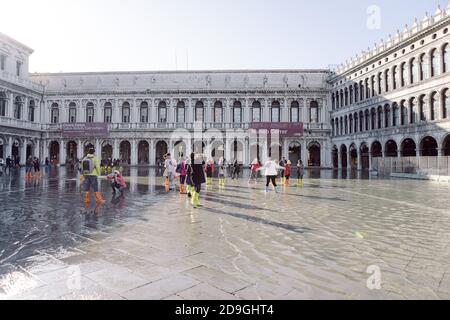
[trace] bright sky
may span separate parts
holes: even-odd
[[[422,20],[426,11],[434,13],[439,2],[444,9],[448,0],[223,0],[43,0],[1,0],[0,31],[35,49],[30,61],[30,72],[56,72],[160,70],[186,70],[188,64],[190,70],[221,69],[274,69],[297,68],[327,68],[331,65],[341,63],[377,42],[399,29],[403,30],[405,23],[411,25],[415,16]],[[371,29],[366,25],[369,18],[367,10],[373,4],[381,9],[380,29]]]

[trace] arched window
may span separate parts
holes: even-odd
[[[344,121],[342,116],[340,119],[340,135],[342,136],[344,133],[344,129],[343,131],[344,125]]]
[[[349,100],[350,104],[353,104],[354,100],[353,86],[351,85],[349,88]]]
[[[122,122],[125,123],[129,123],[130,121],[130,104],[128,102],[124,102],[122,106]]]
[[[400,83],[401,87],[404,87],[406,84],[406,75],[407,71],[406,64],[407,63],[403,62],[400,67]]]
[[[346,87],[345,90],[344,97],[345,101],[344,99],[345,103],[345,106],[348,106],[349,102],[348,95],[348,90]]]
[[[380,105],[377,110],[377,128],[380,129],[382,128],[383,110],[383,109]]]
[[[390,89],[389,86],[391,80],[390,77],[390,72],[387,68],[387,70],[385,70],[384,80],[385,88],[385,92],[389,92]]]
[[[437,92],[433,92],[430,97],[430,107],[429,116],[431,121],[437,120],[436,119],[436,113],[438,109],[439,111],[439,101]]]
[[[158,123],[167,123],[167,106],[166,102],[162,101],[158,103]]]
[[[22,113],[22,109],[23,103],[21,97],[17,97],[15,98],[14,107],[14,118],[17,119],[21,119]]]
[[[300,122],[300,114],[299,109],[300,111],[299,104],[297,101],[293,101],[291,104],[290,113],[290,122],[294,122],[295,123]]]
[[[365,112],[365,119],[364,123],[365,127],[365,131],[367,131],[371,128],[369,127],[370,121],[370,112],[371,111],[367,110]]]
[[[371,110],[371,128],[372,130],[376,129],[376,110],[377,109],[373,108]]]
[[[354,116],[354,132],[357,133],[358,131],[358,113],[355,113]]]
[[[317,101],[311,101],[310,106],[310,123],[319,123],[319,106]]]
[[[359,100],[359,88],[358,83],[357,85],[355,82],[354,87],[355,102],[356,104]]]
[[[359,132],[362,132],[364,129],[363,130],[364,126],[364,115],[363,111],[360,111],[359,116]]]
[[[195,107],[195,121],[198,122],[204,122],[204,105],[202,101],[197,101]]]
[[[339,136],[339,119],[335,119],[334,124],[335,122],[335,135],[338,136]]]
[[[424,101],[425,95],[421,95],[418,100],[419,117],[420,121],[426,121],[426,116],[425,103]]]
[[[422,81],[428,79],[429,75],[428,74],[428,65],[425,60],[426,54],[422,54],[419,59],[419,66],[420,80]]]
[[[53,103],[51,107],[51,122],[52,124],[56,124],[59,123],[59,105],[57,103]]]
[[[342,88],[340,91],[340,100],[341,102],[340,107],[342,108],[344,105],[344,94]]]
[[[235,101],[233,105],[233,123],[242,123],[242,105],[240,101]]]
[[[28,110],[28,121],[33,122],[34,122],[35,106],[35,102],[34,100],[30,100]]]
[[[335,99],[335,95],[333,92],[331,98],[332,106],[332,110],[335,110],[335,103],[336,103]]]
[[[447,44],[445,44],[442,49],[443,55],[442,53],[443,58],[442,60],[443,62],[443,72],[445,73],[450,71],[450,52],[449,45]]]
[[[382,74],[383,73],[379,72],[377,78],[378,90],[378,94],[381,95],[382,93]]]
[[[406,101],[404,100],[403,100],[400,105],[400,124],[402,125],[406,125],[408,121],[408,110],[406,105]]]
[[[409,100],[410,116],[410,123],[413,124],[417,122],[417,115],[416,104],[416,100],[414,97]]]
[[[418,80],[418,68],[417,59],[413,58],[412,58],[409,63],[410,80],[410,84],[413,84],[417,82]]]
[[[221,101],[216,101],[214,104],[214,122],[217,123],[222,123],[223,121],[223,105]]]
[[[364,99],[364,85],[363,81],[360,81],[359,85],[360,87],[360,101],[363,101]]]
[[[344,118],[344,125],[345,129],[344,130],[344,134],[347,135],[348,133],[348,118],[346,115]]]
[[[112,121],[112,104],[110,102],[106,102],[104,105],[104,122],[107,123],[111,123]]]
[[[252,105],[252,122],[261,122],[262,118],[261,117],[261,103],[258,101],[254,101]]]
[[[392,108],[392,126],[397,126],[398,122],[398,107],[397,103],[393,103]]]
[[[384,127],[386,128],[390,127],[390,118],[391,120],[390,113],[390,107],[387,103],[384,107]]]
[[[434,77],[439,75],[440,73],[440,63],[439,54],[437,49],[433,49],[430,54],[431,60],[431,77]]]
[[[443,119],[447,119],[450,118],[450,90],[448,89],[446,89],[442,91],[441,101],[442,107],[442,117]]]
[[[6,96],[4,92],[0,92],[0,116],[6,116],[6,105],[7,101]]]
[[[393,90],[396,90],[397,88],[398,71],[398,67],[396,66],[394,66],[392,70],[393,70],[392,80],[393,86]]]
[[[185,121],[185,103],[182,101],[178,101],[176,109],[176,122],[179,123],[184,123]]]
[[[271,108],[271,121],[274,122],[280,122],[280,105],[279,101],[273,101]]]
[[[373,98],[376,94],[376,77],[374,74],[371,78],[371,95]]]
[[[367,77],[365,80],[365,95],[366,99],[370,98],[370,89],[369,80]]]
[[[149,112],[148,103],[145,101],[143,101],[140,106],[140,122],[143,123],[148,123],[149,117]]]
[[[77,114],[77,110],[75,102],[71,102],[69,105],[69,117],[68,122],[71,123],[75,123],[76,121]]]
[[[337,109],[340,108],[340,99],[339,92],[336,92],[336,107]]]
[[[349,117],[349,134],[352,134],[353,132],[353,117],[352,113]]]
[[[87,123],[91,123],[94,122],[94,104],[91,102],[89,102],[86,106],[86,121]]]

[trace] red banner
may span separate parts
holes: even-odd
[[[71,138],[80,137],[90,137],[94,138],[101,137],[109,137],[109,128],[107,123],[63,123],[61,129],[62,136]]]
[[[302,137],[304,134],[304,123],[276,122],[255,122],[251,124],[251,129],[256,131],[260,134],[276,135],[277,133],[281,137]]]

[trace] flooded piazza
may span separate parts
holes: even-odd
[[[225,187],[219,187],[217,179],[202,189],[200,209],[193,209],[186,195],[165,191],[160,170],[134,167],[125,171],[128,190],[123,197],[113,197],[107,179],[101,179],[100,188],[107,201],[104,205],[84,207],[78,173],[57,168],[46,170],[43,179],[25,179],[25,171],[17,171],[0,177],[0,299],[302,299],[450,299],[450,209],[450,184],[427,181],[384,179],[328,170],[307,172],[303,186],[297,186],[295,178],[277,194],[272,190],[266,194],[262,177],[257,184],[249,184],[246,177],[235,180],[227,179]],[[372,286],[375,275],[380,286]]]

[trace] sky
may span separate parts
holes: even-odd
[[[25,0],[1,0],[0,31],[36,50],[30,58],[30,72],[84,72],[107,71],[196,70],[261,69],[299,69],[328,68],[343,62],[392,34],[398,29],[404,30],[405,24],[412,25],[415,16],[422,20],[426,12],[434,13],[439,3],[445,9],[449,0],[221,0]]]

